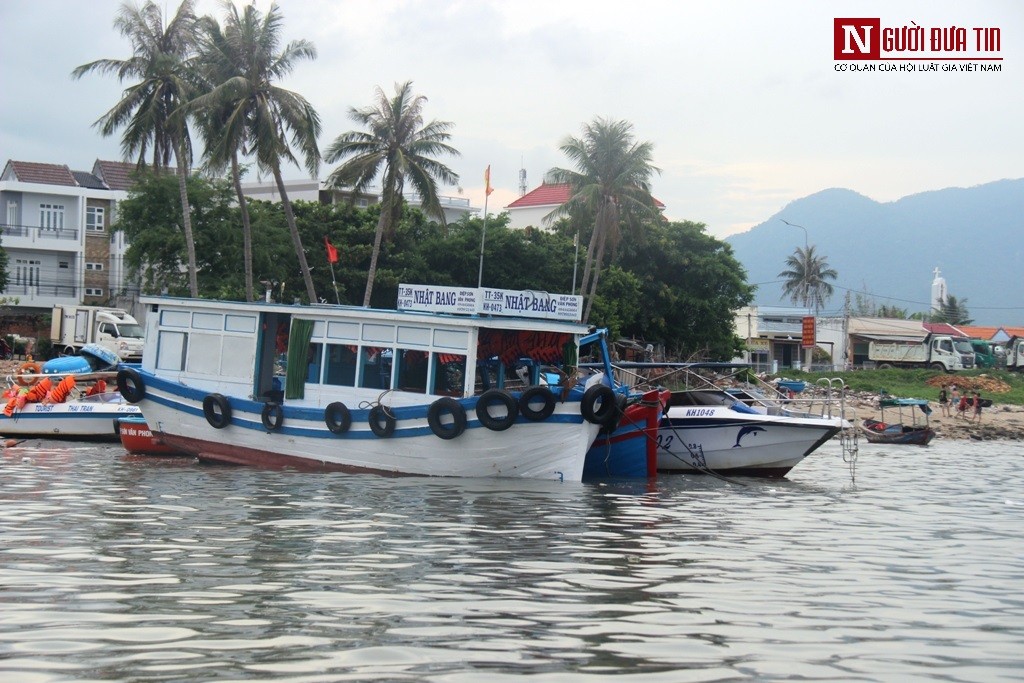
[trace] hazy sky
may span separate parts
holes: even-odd
[[[426,118],[455,122],[452,143],[463,155],[449,163],[461,176],[460,188],[478,206],[483,207],[483,170],[490,163],[494,190],[487,209],[499,211],[518,196],[518,170],[525,167],[529,189],[536,187],[549,167],[569,165],[558,149],[561,141],[598,116],[631,121],[639,139],[654,143],[654,162],[662,171],[652,186],[671,219],[703,222],[717,238],[748,229],[793,200],[829,187],[846,187],[883,202],[924,191],[1024,176],[1024,3],[1017,0],[826,1],[820,0],[665,1],[461,0],[280,0],[287,40],[305,38],[316,44],[318,60],[302,63],[283,85],[306,96],[323,117],[322,150],[338,135],[356,127],[347,109],[371,104],[378,85],[391,95],[395,82],[413,80],[415,93],[427,96]],[[73,82],[72,68],[99,58],[127,58],[129,45],[111,28],[119,0],[0,0],[0,158],[66,164],[75,170],[89,170],[95,158],[119,159],[118,139],[102,139],[90,125],[119,98],[122,88],[113,78],[94,74]],[[1002,30],[1001,73],[922,72],[837,73],[832,51],[833,17],[880,17],[883,25],[998,27]],[[198,0],[199,13],[222,14],[217,0]],[[284,177],[300,179],[305,173],[292,166]],[[172,14],[178,2],[165,2]]]

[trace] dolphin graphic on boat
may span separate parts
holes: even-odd
[[[741,439],[748,434],[767,431],[763,428],[758,426],[745,426],[738,431],[736,442],[733,446],[733,448],[741,447]]]

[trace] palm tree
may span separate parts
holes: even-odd
[[[835,280],[838,276],[837,271],[828,265],[827,258],[816,253],[814,244],[803,248],[797,247],[794,253],[786,259],[787,269],[779,273],[778,277],[783,278],[783,297],[787,296],[795,303],[799,303],[818,314],[835,291],[828,280]]]
[[[445,217],[437,195],[438,180],[450,185],[458,183],[458,175],[434,157],[443,153],[459,157],[459,152],[449,145],[451,122],[435,120],[423,125],[423,108],[428,98],[411,93],[412,81],[395,85],[395,96],[389,100],[381,89],[376,88],[376,103],[363,109],[350,108],[350,117],[367,128],[370,132],[352,131],[339,135],[325,152],[325,161],[330,163],[349,158],[327,177],[327,185],[336,188],[351,188],[353,196],[365,190],[378,175],[382,176],[380,216],[376,228],[363,305],[369,307],[383,237],[391,231],[401,215],[404,185],[407,180],[420,197],[425,213],[445,223]]]
[[[104,137],[124,127],[121,146],[124,159],[137,159],[138,166],[144,166],[147,154],[151,149],[153,166],[158,170],[169,167],[172,154],[176,159],[182,210],[182,222],[187,251],[189,284],[192,297],[198,297],[196,256],[186,182],[191,162],[192,151],[184,105],[190,99],[193,89],[191,69],[196,42],[197,22],[194,11],[194,0],[183,0],[173,18],[165,26],[161,7],[149,0],[140,7],[126,1],[122,4],[114,21],[114,27],[133,44],[133,53],[129,59],[101,59],[77,67],[71,74],[76,79],[90,72],[116,75],[120,81],[139,79],[124,91],[122,99],[95,123]]]
[[[309,300],[314,303],[317,299],[302,242],[281,173],[281,159],[298,164],[291,147],[296,146],[311,177],[317,177],[320,160],[317,138],[321,130],[320,118],[308,101],[299,94],[274,85],[276,81],[290,73],[300,59],[316,59],[316,49],[310,41],[294,40],[280,49],[283,15],[275,2],[264,16],[252,3],[240,10],[229,0],[224,0],[225,17],[222,31],[210,21],[205,26],[205,40],[203,44],[203,71],[212,86],[209,92],[192,102],[192,109],[204,112],[207,162],[218,168],[230,163],[236,191],[243,210],[243,235],[245,240],[246,296],[252,299],[251,229],[248,224],[245,199],[240,186],[239,154],[254,153],[258,171],[272,174],[276,182]]]
[[[973,321],[966,306],[968,299],[958,300],[954,295],[948,295],[939,301],[939,308],[933,312],[930,318],[931,322],[943,322],[952,325],[971,325]]]
[[[616,246],[621,238],[620,222],[624,221],[633,224],[642,219],[656,218],[660,213],[650,192],[650,178],[660,170],[651,165],[653,146],[651,142],[635,142],[632,123],[598,118],[584,126],[582,138],[566,137],[559,149],[576,165],[577,171],[553,167],[547,177],[555,183],[567,183],[570,187],[570,199],[548,216],[549,220],[556,215],[593,216],[594,226],[588,247],[580,289],[581,293],[587,292],[583,320],[588,320],[596,292],[607,245]]]

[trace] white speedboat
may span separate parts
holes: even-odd
[[[577,382],[576,362],[580,340],[589,328],[578,323],[579,297],[503,290],[400,285],[399,311],[325,305],[308,306],[144,297],[147,312],[146,346],[141,367],[120,369],[117,384],[125,398],[140,407],[152,432],[167,446],[205,460],[258,466],[389,474],[474,477],[515,477],[580,481],[586,452],[617,407],[607,372]],[[565,385],[545,386],[539,379],[544,364],[560,368]],[[528,368],[528,383],[519,383],[515,369]]]
[[[69,439],[90,439],[110,441],[116,441],[120,438],[114,429],[115,419],[141,414],[139,407],[127,403],[117,391],[110,391],[77,398],[59,403],[26,403],[22,408],[12,411],[11,416],[0,412],[0,434],[7,437],[49,437]]]
[[[41,364],[31,361],[22,364],[9,380],[7,389],[3,393],[4,403],[0,413],[0,434],[9,437],[47,437],[92,439],[116,441],[118,436],[114,429],[114,419],[140,414],[140,409],[126,402],[113,386],[115,374],[112,370],[118,359],[112,352],[94,344],[88,344],[80,350],[81,355],[56,358]]]
[[[765,403],[747,404],[728,392],[719,389],[674,393],[658,431],[658,471],[666,473],[687,473],[712,472],[716,474],[770,477],[783,477],[796,465],[843,429],[851,429],[851,423],[840,416],[816,415],[791,409],[778,410]]]

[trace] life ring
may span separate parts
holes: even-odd
[[[475,412],[478,419],[483,426],[493,431],[504,431],[513,425],[518,415],[518,405],[514,397],[506,391],[498,389],[489,389],[481,394],[476,403]],[[490,412],[490,407],[499,405],[505,407],[505,415],[494,416]]]
[[[324,415],[324,420],[327,427],[333,434],[341,434],[345,433],[350,429],[352,420],[350,411],[344,403],[338,402],[333,402],[325,408]]]
[[[465,431],[467,424],[467,418],[465,410],[458,401],[450,397],[442,397],[432,403],[428,411],[428,423],[432,432],[441,439],[449,440],[458,437]],[[445,413],[449,413],[452,419],[451,423],[444,423],[441,418]]]
[[[271,401],[265,404],[261,413],[261,421],[264,427],[269,431],[274,431],[280,428],[283,423],[283,408],[279,403]]]
[[[383,438],[390,437],[394,432],[396,428],[396,420],[388,408],[379,404],[369,410],[368,420],[371,431],[377,436]]]
[[[116,378],[116,385],[119,392],[126,401],[133,404],[140,402],[145,396],[146,393],[145,384],[140,374],[135,370],[131,368],[126,368],[118,371]]]
[[[226,397],[220,394],[216,393],[205,397],[203,401],[203,409],[204,415],[209,424],[215,428],[220,429],[225,427],[230,423],[231,417],[231,406]]]
[[[616,403],[615,392],[605,384],[598,384],[587,389],[581,401],[580,410],[585,420],[593,424],[606,425],[616,418],[619,411]]]
[[[523,416],[532,421],[541,421],[546,419],[551,416],[555,409],[555,398],[551,391],[546,387],[540,385],[527,388],[521,395],[519,401],[519,411]],[[538,409],[531,405],[538,399],[542,401],[542,406]]]
[[[30,361],[21,364],[15,372],[14,379],[17,384],[26,387],[30,387],[38,383],[38,377],[25,377],[22,375],[38,375],[41,371],[41,367],[39,363]]]

